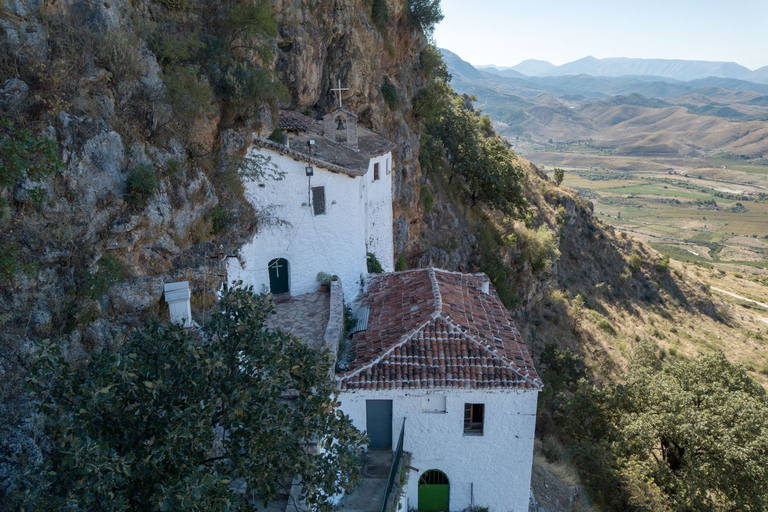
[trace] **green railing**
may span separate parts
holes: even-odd
[[[388,497],[393,487],[399,464],[402,457],[404,438],[404,431],[406,418],[404,417],[396,449],[393,454],[393,458],[388,477],[384,493],[382,499],[381,512],[386,512]]]

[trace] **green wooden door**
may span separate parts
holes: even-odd
[[[418,510],[422,512],[437,512],[449,510],[449,496],[450,492],[449,483],[447,477],[443,472],[436,470],[431,470],[424,473],[419,480],[418,497]]]
[[[289,292],[288,267],[288,261],[283,258],[271,260],[268,265],[270,286],[270,290],[273,295],[281,294]]]

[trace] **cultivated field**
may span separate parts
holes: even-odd
[[[768,162],[717,155],[710,158],[694,158],[632,157],[611,155],[610,151],[594,149],[582,144],[527,144],[516,145],[518,152],[550,173],[555,166],[566,170],[563,185],[577,190],[594,202],[596,213],[602,220],[647,242],[658,250],[677,260],[696,262],[734,271],[765,272],[768,264]]]

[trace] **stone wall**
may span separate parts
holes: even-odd
[[[333,379],[335,375],[335,364],[337,357],[338,349],[341,338],[345,335],[344,324],[344,298],[343,287],[340,280],[330,282],[330,293],[329,318],[324,337],[324,346],[329,352],[329,356],[333,364],[331,368],[331,378]]]

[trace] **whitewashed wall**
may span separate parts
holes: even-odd
[[[265,180],[260,187],[258,182],[246,182],[246,196],[258,211],[271,207],[275,218],[285,221],[290,225],[265,226],[255,235],[253,241],[241,247],[239,258],[229,258],[227,268],[229,282],[242,280],[245,285],[253,285],[259,292],[263,286],[269,289],[268,263],[275,258],[285,258],[289,263],[289,283],[291,294],[296,295],[316,291],[319,286],[315,276],[321,271],[342,277],[345,297],[353,300],[360,291],[361,275],[366,274],[366,229],[363,178],[354,178],[344,174],[334,173],[314,165],[314,176],[309,180],[305,173],[306,163],[270,150],[251,149],[271,156],[272,162],[286,175],[281,181]],[[313,215],[311,199],[308,193],[310,182],[312,187],[325,186],[326,215]]]
[[[393,444],[397,442],[403,418],[407,416],[404,449],[413,454],[411,464],[419,473],[411,471],[406,490],[406,497],[410,507],[418,507],[418,479],[426,470],[437,469],[442,471],[448,476],[450,487],[450,510],[457,511],[470,506],[470,486],[474,483],[474,502],[476,506],[489,507],[490,512],[527,512],[532,464],[537,392],[528,390],[495,390],[491,391],[459,390],[392,390],[384,391],[340,392],[341,410],[350,416],[355,426],[364,431],[366,424],[366,399],[393,399]],[[464,403],[485,403],[484,435],[478,436],[463,435]],[[422,413],[422,399],[427,393],[446,395],[446,413]]]
[[[365,177],[366,197],[366,237],[368,252],[375,254],[386,273],[394,270],[393,220],[392,195],[392,185],[393,165],[391,152],[370,160],[368,172]],[[373,181],[374,173],[373,169],[375,163],[379,163],[379,180]]]

